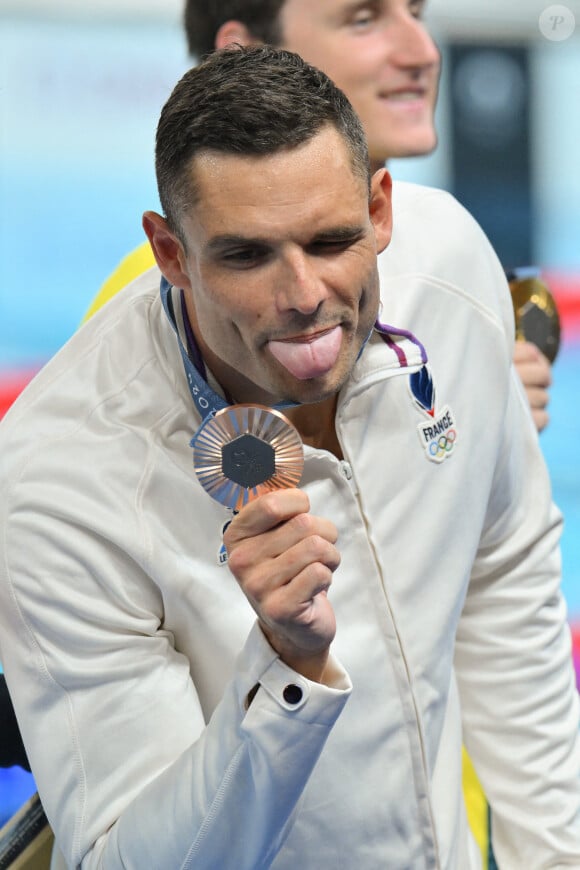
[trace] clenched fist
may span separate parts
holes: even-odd
[[[302,490],[286,489],[266,494],[246,505],[229,525],[224,535],[229,567],[257,615],[262,629],[269,642],[288,666],[312,680],[322,681],[336,627],[334,612],[327,596],[333,574],[341,560],[336,546],[337,530],[331,521],[309,514],[309,499]]]

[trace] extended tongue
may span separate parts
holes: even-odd
[[[342,342],[342,328],[338,326],[310,341],[270,341],[268,345],[273,356],[295,377],[302,380],[318,377],[328,372],[336,363]]]

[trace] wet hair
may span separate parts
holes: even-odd
[[[187,0],[184,15],[184,22],[189,51],[195,57],[199,59],[203,57],[214,49],[216,35],[220,27],[229,20],[239,21],[247,27],[252,36],[261,41],[278,47],[282,40],[280,21],[280,12],[286,0]]]
[[[184,241],[180,226],[182,216],[196,201],[194,157],[208,152],[242,156],[270,155],[306,144],[325,128],[333,126],[342,137],[349,154],[352,169],[370,191],[370,169],[367,143],[360,120],[345,95],[324,73],[307,63],[298,54],[266,45],[214,51],[199,65],[188,71],[177,84],[161,112],[156,141],[156,169],[159,198],[170,228]]]

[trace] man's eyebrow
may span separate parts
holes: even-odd
[[[272,244],[272,240],[263,236],[246,236],[239,234],[225,234],[215,235],[205,246],[208,253],[218,254],[230,248],[243,247],[267,247]],[[327,228],[315,233],[304,243],[308,245],[329,241],[336,242],[347,241],[358,238],[364,234],[365,228],[361,223],[351,225],[341,225]]]
[[[233,247],[254,246],[268,245],[269,243],[267,239],[263,237],[250,237],[237,234],[221,234],[213,237],[206,245],[206,250],[211,253],[218,253],[225,249]]]
[[[354,239],[363,235],[365,231],[365,227],[360,224],[354,224],[352,225],[341,225],[325,229],[315,234],[312,239],[312,243],[328,241],[347,241]]]
[[[350,0],[350,2],[346,2],[340,11],[350,14],[366,7],[371,7],[375,10],[379,9],[383,4],[384,0]]]

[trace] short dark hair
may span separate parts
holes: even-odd
[[[367,143],[360,120],[343,92],[322,72],[307,63],[297,54],[265,45],[221,50],[211,54],[199,65],[188,71],[177,84],[161,112],[156,141],[156,168],[159,197],[170,228],[185,242],[180,233],[180,217],[196,200],[195,180],[191,164],[194,156],[207,151],[238,155],[268,155],[294,148],[309,141],[326,126],[333,126],[342,137],[349,152],[352,170],[370,190],[370,169]]]
[[[192,55],[200,59],[213,50],[215,46],[215,37],[220,27],[229,20],[239,21],[247,27],[252,36],[261,41],[278,47],[282,40],[280,21],[280,12],[286,0],[187,0],[184,15],[185,28],[189,50]]]

